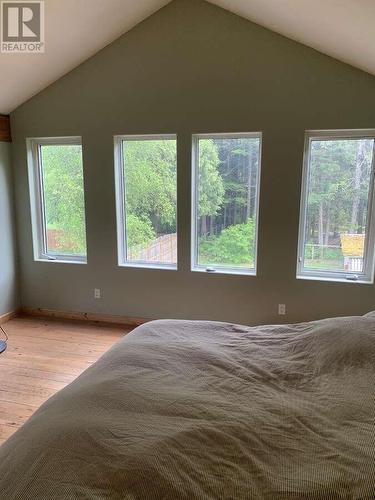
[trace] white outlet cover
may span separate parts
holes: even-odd
[[[281,315],[285,315],[286,313],[286,305],[284,304],[279,304],[278,307],[278,314]]]

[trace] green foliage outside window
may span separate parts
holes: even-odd
[[[166,139],[164,140],[130,140],[124,142],[124,173],[126,196],[126,217],[132,216],[150,223],[157,234],[174,233],[176,229],[176,177],[177,173],[176,164],[176,141]],[[131,244],[130,237],[127,245]]]
[[[366,233],[368,214],[368,202],[373,150],[374,145],[372,139],[339,139],[313,139],[311,143],[307,200],[307,212],[305,230],[304,266],[308,268],[316,268],[338,270],[344,270],[345,264],[341,246],[341,237],[345,234],[353,235]],[[352,256],[362,258],[362,254]]]
[[[198,212],[199,217],[206,216],[213,216],[217,214],[223,202],[225,193],[224,182],[219,170],[219,156],[217,147],[212,139],[208,139],[200,141],[199,154],[199,176],[198,180],[199,200],[199,208]]]
[[[132,214],[128,214],[126,222],[126,228],[127,232],[128,244],[130,248],[141,246],[145,247],[156,238],[156,234],[149,219],[142,219]]]
[[[199,263],[254,266],[256,206],[256,190],[258,170],[258,139],[245,139],[208,138],[199,141],[198,210]],[[364,233],[366,229],[370,175],[371,171],[373,140],[314,140],[312,144],[306,227],[305,264],[311,267],[343,267],[343,257],[340,246],[340,235],[344,233]],[[126,217],[127,243],[129,248],[147,247],[159,236],[176,233],[177,179],[176,140],[130,140],[124,142],[124,175],[126,191]],[[45,214],[50,251],[82,255],[86,254],[85,217],[82,154],[80,145],[42,145],[40,149],[43,179]]]
[[[205,264],[228,265],[250,267],[254,267],[254,261],[255,257],[254,253],[255,227],[255,222],[250,218],[246,223],[238,224],[229,227],[223,230],[219,236],[209,236],[200,240],[200,263]]]
[[[82,155],[80,145],[42,145],[40,149],[43,179],[45,215],[46,221],[48,251],[59,253],[86,255],[86,237]]]

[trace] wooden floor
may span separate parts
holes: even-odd
[[[28,419],[42,403],[59,390],[71,382],[125,334],[131,330],[123,327],[100,326],[75,322],[37,319],[33,318],[16,318],[2,325],[9,337],[7,350],[0,355],[0,445]]]

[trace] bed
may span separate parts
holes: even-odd
[[[374,499],[375,492],[375,314],[362,317],[347,317],[289,325],[251,327],[217,322],[164,320],[152,322],[135,329],[71,384],[47,401],[0,449],[0,499],[7,499],[217,499]]]

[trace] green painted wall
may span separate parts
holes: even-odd
[[[305,129],[375,128],[375,78],[200,0],[176,0],[139,25],[66,76],[17,109],[12,115],[12,124],[21,266],[22,301],[24,306],[130,315],[146,317],[204,318],[249,323],[304,320],[332,315],[361,314],[375,308],[375,286],[295,280],[300,189]],[[258,277],[218,275],[190,272],[190,210],[191,134],[203,132],[259,131],[263,132]],[[117,267],[113,154],[113,134],[178,133],[178,180],[179,272]],[[25,137],[83,135],[89,262],[87,266],[33,262],[25,141]],[[287,303],[287,317],[276,316],[278,302]],[[102,288],[103,297],[100,301],[93,298],[93,287]]]
[[[13,207],[14,209],[14,200],[11,169],[11,144],[6,142],[0,142],[0,315],[11,312],[18,308],[19,304],[18,299],[18,293],[16,263],[15,228]]]

